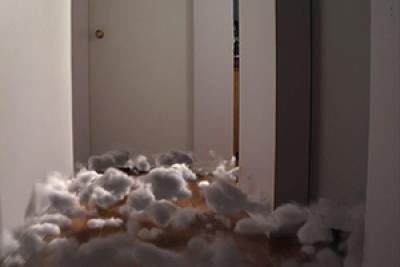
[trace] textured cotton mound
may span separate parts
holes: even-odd
[[[154,160],[141,155],[131,159],[125,151],[112,151],[104,155],[91,157],[89,170],[83,169],[72,178],[67,178],[57,173],[50,174],[44,181],[35,186],[26,214],[26,223],[12,232],[2,230],[0,221],[0,267],[76,267],[130,267],[134,266],[149,267],[226,267],[256,267],[260,266],[307,267],[360,267],[362,251],[362,210],[356,211],[344,208],[324,199],[308,207],[293,203],[285,204],[271,211],[270,203],[248,195],[237,186],[239,170],[234,163],[223,162],[215,166],[211,176],[203,177],[192,170],[193,158],[191,154],[172,150]],[[290,240],[287,250],[291,253],[285,252],[274,258],[274,244],[279,244],[281,237]],[[116,168],[123,166],[126,173]],[[157,166],[152,168],[150,161]]]
[[[164,199],[186,199],[191,197],[192,193],[189,189],[186,181],[183,176],[183,172],[181,170],[174,168],[159,167],[152,170],[147,176],[143,178],[143,182],[152,184],[152,191],[157,200]]]

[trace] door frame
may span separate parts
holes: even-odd
[[[311,58],[312,45],[311,8],[311,0],[276,0],[277,49],[276,98],[276,143],[275,188],[275,206],[293,201],[304,204],[309,203],[310,166],[311,158],[310,154],[311,136],[311,108],[312,88],[311,77],[312,73]]]

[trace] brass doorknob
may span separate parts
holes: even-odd
[[[105,34],[104,31],[103,31],[99,29],[98,28],[95,32],[95,35],[97,39],[103,39]]]

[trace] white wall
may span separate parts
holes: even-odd
[[[69,174],[72,170],[71,70],[70,61],[70,1],[39,0],[35,1],[15,0],[1,0],[0,5],[0,31],[1,35],[0,50],[0,149],[0,192],[3,208],[3,216],[6,227],[16,226],[22,222],[25,209],[34,182],[42,180],[46,172],[56,170]]]
[[[193,0],[194,16],[194,150],[197,155],[204,157],[208,155],[209,150],[213,150],[225,158],[230,158],[233,154],[233,52],[232,48],[233,44],[233,0],[203,0],[199,1]]]
[[[240,133],[240,163],[242,174],[240,183],[242,187],[250,193],[261,195],[273,202],[274,198],[275,162],[275,147],[276,85],[276,65],[275,30],[276,26],[275,13],[275,0],[246,0],[240,2],[241,66],[241,83],[240,94],[241,98]]]
[[[367,188],[365,255],[365,262],[364,267],[389,266],[400,266],[400,252],[399,248],[400,240],[400,131],[400,0],[372,0],[371,35],[372,39],[371,56],[371,94],[369,150],[369,162]]]

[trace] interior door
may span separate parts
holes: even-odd
[[[191,150],[193,141],[192,124],[193,111],[192,66],[192,12],[189,0],[89,0],[89,28],[90,32],[89,51],[90,115],[91,153],[100,153],[113,148],[122,146],[130,149],[135,153],[155,153],[173,148],[178,149]]]

